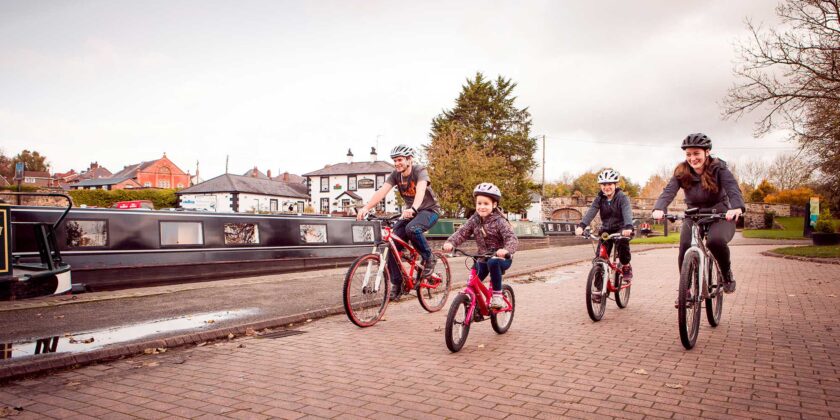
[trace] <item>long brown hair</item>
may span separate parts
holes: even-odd
[[[708,156],[704,165],[704,169],[703,173],[700,177],[701,185],[703,189],[712,193],[717,193],[719,189],[715,175],[718,164],[717,159],[710,156]],[[677,165],[674,171],[674,175],[679,181],[683,189],[687,189],[690,188],[694,180],[694,173],[689,165],[685,160]]]

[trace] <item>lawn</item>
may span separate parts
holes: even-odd
[[[836,245],[831,246],[812,246],[790,247],[779,248],[771,251],[777,253],[785,255],[808,257],[825,258],[840,258],[840,246]]]
[[[679,232],[673,232],[666,236],[653,236],[645,238],[638,236],[634,238],[631,242],[631,244],[675,244],[679,243],[679,239],[680,235]]]
[[[747,238],[778,239],[804,239],[803,234],[803,217],[777,217],[775,221],[784,227],[784,229],[759,229],[754,230],[743,229],[743,236]]]

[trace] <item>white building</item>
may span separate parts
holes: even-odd
[[[375,191],[383,185],[387,176],[395,169],[391,163],[378,160],[375,148],[371,148],[370,160],[365,162],[353,162],[353,153],[348,149],[348,162],[331,165],[327,165],[323,168],[303,175],[307,180],[312,205],[319,214],[330,214],[336,212],[351,215],[356,214],[356,210],[372,199]],[[392,189],[376,207],[376,211],[389,213],[398,212],[399,208],[395,196],[396,189]]]
[[[186,209],[216,212],[240,212],[261,213],[289,212],[302,213],[309,199],[306,185],[302,183],[294,183],[229,174],[223,174],[199,184],[181,190],[176,193],[179,197],[181,207]]]

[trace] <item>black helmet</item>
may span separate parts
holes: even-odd
[[[687,148],[700,148],[708,150],[712,148],[712,143],[711,139],[702,133],[696,133],[690,134],[683,140],[681,147],[684,151]]]

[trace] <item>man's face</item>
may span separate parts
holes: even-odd
[[[402,156],[398,156],[393,159],[394,165],[396,170],[400,172],[405,172],[411,165],[411,158]]]

